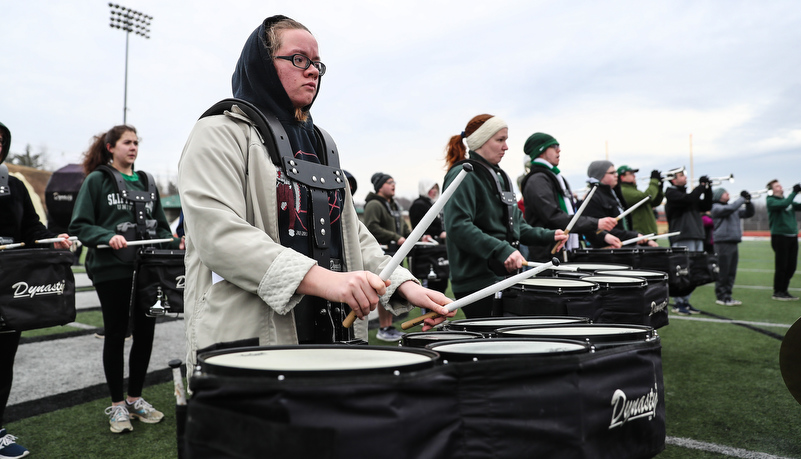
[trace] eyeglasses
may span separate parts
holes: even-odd
[[[618,172],[616,171],[611,171],[606,173],[608,175],[618,175]]]
[[[307,57],[301,54],[294,54],[289,56],[275,56],[276,59],[281,59],[289,61],[296,67],[304,70],[308,69],[312,64],[319,72],[319,76],[323,76],[326,71],[326,65],[319,61],[313,61]]]

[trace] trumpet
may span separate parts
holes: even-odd
[[[752,199],[755,199],[760,197],[763,195],[772,195],[772,190],[764,189],[759,189],[761,190],[749,191],[750,196],[751,195]]]
[[[720,186],[723,181],[727,181],[730,183],[734,183],[734,178],[733,174],[728,175],[730,176],[718,177],[710,177],[710,181],[712,186]]]

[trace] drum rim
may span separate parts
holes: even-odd
[[[517,342],[548,342],[579,345],[582,348],[549,353],[531,353],[499,354],[490,353],[482,354],[473,354],[453,352],[445,350],[436,351],[435,347],[443,347],[447,345],[469,344],[473,344],[477,341],[473,339],[445,341],[440,343],[432,343],[424,348],[440,354],[440,360],[444,363],[448,363],[448,360],[461,361],[491,360],[509,358],[523,358],[554,357],[585,354],[591,352],[591,347],[588,343],[577,340],[566,339],[524,338],[514,337],[516,338],[495,338],[482,340],[483,342],[496,344],[494,343]]]
[[[567,320],[572,319],[575,321],[567,323],[588,323],[590,318],[577,316],[561,316],[549,315],[547,316],[525,316],[503,317],[498,317],[466,318],[447,322],[448,327],[455,326],[461,326],[469,321],[475,321],[483,324],[477,324],[482,331],[478,333],[487,333],[503,327],[496,327],[490,328],[490,326],[486,324],[493,320],[514,320],[537,319],[546,319]],[[474,331],[472,330],[455,330],[458,331]]]
[[[591,323],[587,324],[568,324],[540,325],[509,327],[496,330],[500,338],[511,337],[502,333],[511,333],[515,331],[527,329],[555,329],[572,327],[585,328],[589,329],[594,328],[609,328],[632,329],[639,330],[635,333],[625,334],[610,334],[588,335],[542,335],[542,337],[551,337],[570,340],[585,340],[591,344],[600,343],[629,342],[635,342],[650,339],[657,336],[654,328],[649,326],[634,324],[619,324]],[[629,338],[633,336],[638,336],[633,339],[621,339],[621,337]],[[512,334],[511,336],[522,336],[517,334]],[[531,338],[541,337],[532,335]]]
[[[533,277],[522,281],[509,288],[529,292],[556,293],[556,292],[573,293],[593,293],[599,289],[598,284],[580,279],[553,277]],[[564,281],[578,284],[558,286],[560,285],[549,286],[543,285],[531,285],[526,282],[535,280],[556,281]],[[569,271],[572,274],[577,272]]]
[[[634,276],[597,276],[593,275],[587,277],[615,277],[625,279],[636,279],[637,281],[626,282],[624,281],[611,283],[610,281],[588,279],[589,282],[594,282],[600,285],[605,288],[613,289],[618,288],[633,288],[631,287],[641,288],[646,287],[648,283],[647,279]]]
[[[399,345],[403,347],[419,347],[407,345],[409,340],[413,340],[426,341],[423,337],[425,335],[434,335],[439,334],[443,335],[450,334],[454,334],[466,335],[467,337],[458,339],[472,340],[473,339],[484,339],[484,335],[482,333],[464,330],[438,330],[434,331],[425,331],[406,333],[401,339]],[[446,339],[444,340],[431,340],[430,343],[453,341],[457,339]]]
[[[280,380],[284,377],[317,377],[394,374],[398,371],[405,373],[434,367],[439,357],[438,353],[423,348],[405,347],[395,346],[328,344],[314,344],[308,345],[248,346],[223,349],[200,353],[197,357],[197,364],[201,372],[214,376],[261,377],[278,376]],[[429,357],[426,361],[404,365],[401,367],[395,366],[346,369],[321,370],[305,369],[300,370],[282,369],[261,369],[243,368],[211,364],[205,361],[209,358],[221,355],[248,352],[292,350],[312,350],[315,349],[340,349],[371,350],[386,352],[402,352],[419,354]]]
[[[580,261],[576,261],[572,262],[568,261],[560,264],[560,266],[567,267],[572,267],[575,265],[585,264],[587,265],[591,264],[596,265],[608,265],[608,267],[599,269],[587,269],[583,270],[579,267],[576,269],[581,272],[593,272],[601,270],[632,270],[632,266],[621,263],[617,263],[595,262],[588,261],[584,262]]]
[[[634,277],[638,277],[646,279],[649,282],[653,280],[667,280],[669,279],[669,274],[665,272],[657,270],[635,268],[630,271],[635,274],[628,276],[623,276],[619,274],[622,270],[599,271],[594,274],[605,276]],[[645,277],[650,275],[653,274],[653,277]],[[648,273],[644,275],[638,273]],[[657,279],[657,275],[661,277]]]

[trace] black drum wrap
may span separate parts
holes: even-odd
[[[621,271],[617,270],[609,271],[598,271],[596,275],[613,276],[618,276],[629,275],[645,279],[647,283],[645,294],[645,299],[650,305],[650,310],[648,323],[643,324],[657,329],[669,324],[668,310],[669,298],[668,276],[665,272],[639,269],[629,271]]]
[[[423,348],[430,344],[446,341],[470,339],[484,338],[484,335],[476,332],[448,330],[433,331],[406,333],[401,339],[399,344],[403,347],[412,347]]]
[[[611,276],[600,276],[596,274],[583,278],[583,280],[597,283],[600,287],[601,306],[591,318],[593,323],[648,325],[650,312],[650,305],[645,298],[647,283],[645,279],[637,277]]]
[[[569,262],[582,263],[611,263],[620,264],[628,266],[636,266],[639,255],[637,247],[623,247],[618,249],[610,248],[578,248],[570,251],[567,258]]]
[[[482,318],[462,319],[446,322],[446,329],[456,331],[464,331],[480,333],[486,337],[490,337],[494,336],[497,329],[506,327],[530,325],[548,325],[566,323],[586,323],[590,320],[586,317],[564,316],[515,316],[513,317],[496,317]]]
[[[304,457],[345,459],[363,457],[432,459],[557,457],[562,458],[651,458],[665,448],[665,414],[660,342],[653,340],[588,352],[523,355],[464,362],[455,361],[416,371],[352,375],[342,374],[310,374],[281,380],[275,374],[235,376],[198,372],[189,380],[193,396],[188,402],[185,452],[191,458],[297,458]]]
[[[543,278],[534,277],[525,280],[503,291],[502,298],[503,311],[505,315],[538,316],[563,316],[592,317],[600,305],[600,296],[598,286],[583,279],[569,278]]]
[[[164,310],[160,313],[184,313],[183,297],[185,282],[185,268],[184,264],[185,250],[169,249],[157,249],[149,247],[139,249],[136,254],[132,284],[131,307],[150,315],[151,307],[158,302]]]

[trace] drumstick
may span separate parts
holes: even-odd
[[[161,243],[171,242],[174,240],[171,238],[164,238],[162,239],[153,239],[143,240],[127,241],[127,246],[133,246],[154,244]],[[110,245],[102,244],[95,247],[99,249],[106,248],[110,248]]]
[[[172,369],[173,378],[175,394],[176,398],[176,405],[186,405],[187,401],[186,399],[182,375],[180,370],[181,362],[179,359],[173,359],[168,362],[168,364]]]
[[[651,237],[654,236],[654,232],[649,234],[629,239],[622,242],[621,241],[621,245],[628,245]]]
[[[422,236],[424,232],[438,215],[442,208],[464,179],[469,171],[473,171],[473,166],[468,163],[462,164],[462,169],[449,186],[427,212],[418,224],[390,260],[378,276],[385,281],[390,278],[395,269],[397,268],[412,248]],[[352,310],[342,323],[343,327],[348,328],[352,325],[356,318],[356,313]]]
[[[0,248],[0,250],[10,249],[15,248],[22,247],[26,244],[24,243],[13,243],[11,244],[1,245]]]
[[[650,240],[653,240],[665,238],[675,236],[681,234],[680,230],[675,232],[667,233],[665,233],[649,237]]]
[[[60,237],[41,239],[33,241],[37,244],[45,244],[56,243],[66,241],[76,241],[78,240],[77,236],[72,236],[68,238],[58,238]]]
[[[647,196],[637,203],[627,209],[616,217],[615,216],[616,221],[619,221],[630,213],[638,207],[649,200],[651,196]],[[598,234],[604,230],[599,230],[595,233]]]
[[[521,273],[505,279],[487,287],[448,304],[444,307],[450,312],[463,307],[483,298],[487,297],[512,286],[547,269],[555,267],[559,265],[559,259],[553,258],[551,262],[541,264],[535,268]],[[435,312],[431,312],[402,323],[402,329],[406,330],[423,321],[427,318],[440,316]]]
[[[598,187],[592,187],[592,188],[581,205],[576,213],[575,213],[564,231],[564,235],[568,235],[587,205]],[[556,249],[559,245],[558,244],[551,250],[551,254],[556,254]]]

